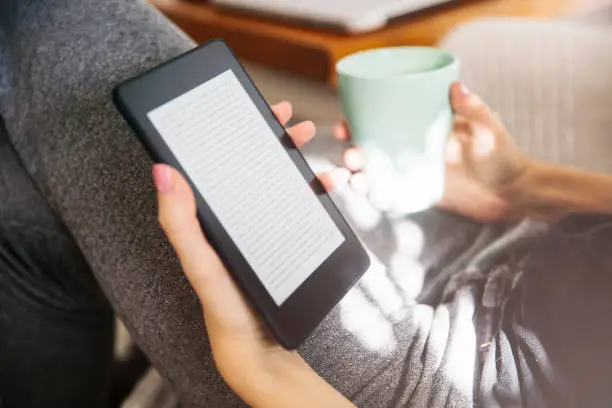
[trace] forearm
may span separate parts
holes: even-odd
[[[504,193],[510,202],[515,202],[530,217],[548,220],[553,220],[574,213],[588,212],[597,213],[612,213],[612,175],[599,174],[557,165],[538,163],[534,163],[516,183]]]
[[[320,407],[325,408],[354,408],[353,404],[327,383],[310,368],[297,353],[288,354],[282,358],[273,358],[253,369],[244,366],[242,375],[233,377],[238,380],[231,381],[230,385],[247,403],[255,408],[283,408],[287,407],[302,408]]]

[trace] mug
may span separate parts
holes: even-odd
[[[459,61],[454,55],[439,49],[427,47],[392,47],[358,52],[339,61],[336,67],[341,101],[354,144],[361,148],[365,159],[363,171],[367,181],[370,201],[379,210],[390,213],[407,214],[422,211],[438,203],[443,198],[445,181],[445,147],[453,127],[453,114],[450,102],[450,86],[459,79]]]

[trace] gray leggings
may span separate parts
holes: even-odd
[[[109,94],[114,84],[191,48],[193,44],[143,1],[97,0],[5,0],[0,7],[0,146],[0,397],[7,407],[102,406],[107,389],[112,343],[112,309],[124,322],[134,338],[165,377],[176,387],[185,406],[222,408],[241,405],[214,369],[199,305],[156,221],[155,196],[150,180],[151,161],[113,107]],[[562,228],[549,233],[529,222],[509,231],[493,226],[482,227],[448,214],[433,211],[396,223],[383,222],[375,231],[365,228],[359,232],[380,261],[319,327],[300,352],[324,378],[359,405],[364,407],[435,406],[546,406],[609,406],[612,396],[607,384],[612,380],[611,325],[599,323],[611,316],[609,246],[612,230],[601,226],[605,219],[581,219],[567,225],[578,230],[567,235]],[[349,191],[338,196],[349,217],[356,214]]]

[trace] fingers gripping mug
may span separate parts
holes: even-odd
[[[459,62],[452,54],[435,48],[423,47],[394,47],[365,51],[346,57],[337,64],[337,70],[341,100],[354,143],[361,148],[365,159],[364,173],[368,183],[370,200],[375,207],[386,212],[405,214],[425,210],[443,199],[445,174],[445,145],[454,125],[449,93],[451,85],[459,79]]]

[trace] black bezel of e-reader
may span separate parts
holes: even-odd
[[[213,40],[116,87],[113,93],[115,103],[156,162],[169,164],[184,174],[195,192],[199,218],[205,234],[231,273],[238,285],[261,316],[267,327],[284,348],[296,349],[345,295],[366,271],[370,264],[369,257],[355,234],[329,196],[325,193],[321,184],[238,60],[223,40]],[[312,187],[326,210],[344,236],[344,242],[281,306],[277,306],[239,250],[194,185],[147,116],[149,112],[228,70],[232,70],[307,181]]]

